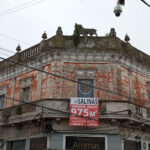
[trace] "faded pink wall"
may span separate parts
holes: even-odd
[[[63,76],[72,80],[76,80],[77,78],[75,75],[75,69],[88,68],[93,68],[97,71],[96,72],[94,83],[97,88],[101,88],[113,91],[126,96],[130,96],[131,91],[132,93],[132,94],[135,98],[135,103],[142,105],[146,105],[147,103],[147,91],[146,82],[148,79],[147,77],[143,75],[136,72],[133,72],[132,82],[133,84],[133,89],[132,91],[129,90],[130,84],[130,76],[129,69],[125,67],[117,65],[106,63],[86,63],[88,64],[80,63],[73,63],[67,62],[63,63],[55,62],[52,64],[54,65],[48,64],[42,67],[44,71]],[[31,71],[16,77],[14,93],[14,98],[19,99],[20,99],[20,80],[32,76],[32,84],[31,101],[35,101],[36,100],[41,99],[58,98],[64,98],[77,97],[77,83],[74,83],[70,81],[64,80],[63,79],[46,74],[42,73],[42,79],[39,87],[38,86],[38,82],[39,82],[38,78],[39,74],[38,71]],[[94,97],[96,97],[100,99],[109,100],[128,100],[130,99],[124,97],[113,94],[100,90],[94,89]],[[7,94],[8,97],[11,97],[12,85],[11,79],[6,81],[2,82],[1,81],[0,86],[8,85]],[[5,103],[6,107],[12,106],[11,105],[11,101],[7,99],[6,99]],[[39,94],[37,89],[41,87],[41,93]],[[18,104],[18,102],[14,100],[14,104]],[[38,94],[42,96],[39,99]]]

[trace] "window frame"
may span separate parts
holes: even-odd
[[[31,101],[32,89],[32,84],[33,76],[29,76],[31,77],[27,77],[20,80],[20,97],[21,101],[26,102],[30,102]],[[24,100],[24,89],[27,89],[25,88],[30,88],[28,101]]]
[[[150,100],[150,81],[148,81],[146,82],[147,90],[147,95],[149,102]]]
[[[7,141],[6,148],[6,150],[13,150],[13,147],[16,142],[21,142],[22,140],[23,144],[22,142],[23,146],[23,150],[25,150],[26,146],[26,140],[24,139],[20,140]]]
[[[21,90],[21,100],[24,102],[30,102],[31,98],[31,86],[25,86],[27,87],[22,87]],[[28,94],[25,94],[25,90],[28,89],[29,89],[29,95],[28,99],[24,98],[26,97],[24,96]]]
[[[0,104],[0,110],[5,108],[5,96],[6,98],[5,94],[1,94],[3,95],[0,95],[0,100],[1,102],[1,97],[3,97],[3,106],[2,108]]]

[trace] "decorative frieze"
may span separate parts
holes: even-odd
[[[95,77],[96,75],[96,69],[94,68],[90,68],[82,69],[78,68],[80,69],[76,68],[75,70],[76,76],[81,77]]]
[[[28,87],[32,85],[32,76],[30,77],[25,78],[21,80],[20,81],[20,86],[21,88]]]

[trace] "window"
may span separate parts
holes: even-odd
[[[0,95],[0,109],[3,109],[4,107],[4,105],[5,95]]]
[[[93,97],[93,86],[92,88],[93,84],[93,80],[91,79],[79,79],[78,82],[79,80],[78,89],[78,97]]]
[[[25,102],[29,102],[30,100],[30,87],[26,87],[22,89],[22,100]]]
[[[25,79],[20,80],[20,92],[21,100],[25,102],[29,102],[31,97],[31,93],[32,83],[32,77],[26,77],[28,78],[23,78]]]
[[[11,141],[7,142],[6,150],[25,150],[25,140],[20,140],[16,141]]]
[[[150,100],[150,81],[147,81],[147,83],[146,81],[147,89],[148,100]]]
[[[138,105],[136,105],[136,109],[135,107],[136,113],[138,115],[142,115],[142,110],[140,106]]]
[[[136,141],[126,140],[124,140],[124,150],[137,150],[138,149],[138,145]]]
[[[46,150],[47,146],[47,138],[45,137],[41,137],[37,138],[32,138],[30,141],[30,150]]]

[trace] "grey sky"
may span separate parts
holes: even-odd
[[[41,41],[41,36],[44,31],[46,31],[49,38],[55,34],[58,26],[61,26],[65,35],[72,35],[73,33],[75,23],[79,23],[88,28],[97,28],[99,36],[103,36],[110,31],[111,26],[112,27],[116,28],[117,36],[123,40],[126,33],[129,35],[131,40],[130,43],[138,49],[150,55],[150,8],[143,3],[139,0],[126,0],[126,4],[123,8],[123,12],[119,18],[115,17],[113,10],[116,5],[116,0],[43,0],[43,2],[37,4],[27,8],[11,13],[12,14],[3,15],[2,11],[10,9],[31,1],[31,0],[0,0],[0,48],[4,48],[15,52],[18,43],[20,44],[23,50]],[[7,55],[12,55],[11,53],[5,50],[0,50],[0,56],[7,57]],[[9,36],[29,44],[29,45],[10,39],[2,35],[3,34]],[[32,0],[34,2],[39,2],[42,0]],[[150,0],[146,1],[150,4]]]

